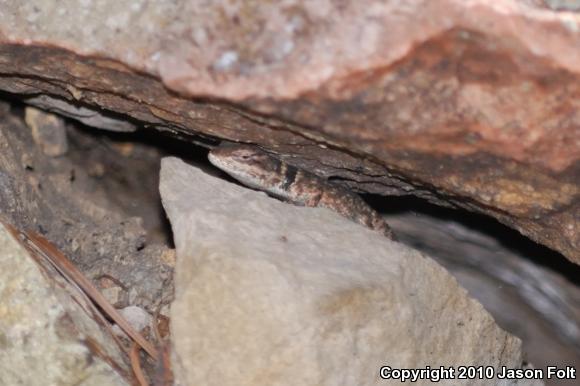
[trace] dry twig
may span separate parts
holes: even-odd
[[[41,257],[58,271],[65,279],[78,288],[106,313],[107,316],[111,319],[130,337],[156,361],[159,359],[159,353],[146,339],[129,324],[126,320],[104,297],[94,286],[68,259],[62,252],[51,243],[43,237],[32,232],[23,232],[16,229],[8,224],[4,224],[9,231],[19,240],[23,243],[26,248],[34,254]]]
[[[146,379],[141,367],[140,363],[139,354],[139,347],[136,342],[133,342],[129,355],[130,360],[132,368],[139,385],[142,386],[150,386]]]

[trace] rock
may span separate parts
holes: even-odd
[[[378,377],[380,367],[409,368],[429,366],[486,365],[519,368],[522,364],[520,341],[499,328],[479,303],[473,301],[448,273],[432,260],[400,244],[387,239],[326,209],[297,207],[277,201],[265,195],[210,176],[176,158],[165,158],[162,162],[160,189],[164,206],[171,222],[176,246],[176,291],[171,313],[174,369],[177,381],[184,385],[254,385],[378,385],[386,383]],[[474,380],[464,384],[489,385],[490,381]],[[516,382],[496,380],[493,384],[508,385]],[[441,384],[458,385],[456,379]],[[417,384],[432,384],[422,380]]]
[[[152,319],[151,315],[141,308],[136,306],[129,306],[119,311],[123,316],[131,325],[134,328],[138,331],[141,331],[147,327],[150,327],[152,323]]]
[[[118,282],[114,280],[107,276],[105,276],[98,279],[95,284],[97,288],[101,293],[106,300],[114,307],[118,309],[126,307],[127,301],[127,293]]]
[[[63,118],[57,115],[53,114],[31,107],[25,107],[25,119],[26,123],[31,130],[33,139],[38,146],[40,146],[45,155],[52,156],[61,156],[67,152],[68,146],[65,122]]]
[[[580,11],[580,1],[576,0],[544,0],[547,6],[554,10],[569,11],[576,12]]]
[[[449,211],[434,217],[416,207],[417,212],[404,211],[386,216],[388,223],[398,235],[401,242],[414,247],[433,258],[447,269],[469,293],[490,312],[499,326],[522,339],[522,348],[526,354],[526,358],[538,368],[546,368],[555,364],[564,364],[580,368],[580,312],[580,288],[573,278],[580,277],[580,267],[557,257],[553,260],[558,262],[558,269],[545,263],[557,253],[541,247],[510,230],[488,219],[484,226],[478,221],[465,224],[463,215]],[[557,381],[558,386],[576,385],[578,380]],[[487,232],[495,227],[500,227],[492,236]]]
[[[579,116],[580,106],[580,17],[576,0],[441,0],[375,1],[371,0],[270,2],[181,0],[172,2],[134,3],[112,1],[37,0],[24,5],[7,1],[0,16],[0,91],[25,99],[45,96],[48,105],[59,107],[63,114],[81,115],[99,113],[92,125],[128,132],[141,125],[184,136],[207,145],[208,138],[256,143],[289,158],[297,165],[361,191],[386,195],[414,194],[442,205],[456,205],[491,216],[580,264]]]
[[[127,375],[130,371],[124,363],[122,354],[110,334],[104,330],[79,306],[63,288],[50,281],[48,276],[43,275],[26,250],[18,244],[0,222],[0,266],[4,267],[0,272],[0,385],[52,385],[56,386],[79,385],[87,386],[118,385],[131,384],[112,368],[110,362]]]
[[[141,332],[147,327],[152,327],[152,316],[143,309],[143,308],[135,306],[129,306],[119,310],[120,313],[125,319],[136,331]],[[121,336],[127,338],[127,336],[121,328],[117,325],[113,326],[113,331],[116,335]]]
[[[52,98],[46,95],[41,95],[26,99],[26,103],[76,120],[88,126],[105,130],[120,132],[132,132],[137,130],[136,126],[125,120],[109,116],[99,111],[82,106],[78,106],[74,104],[58,98]]]
[[[172,295],[172,268],[160,258],[169,251],[152,237],[152,231],[161,220],[161,206],[158,190],[158,166],[161,156],[138,144],[132,144],[136,157],[127,157],[114,151],[114,141],[79,130],[72,123],[68,128],[69,148],[66,155],[59,157],[47,157],[35,144],[30,131],[18,115],[10,114],[0,122],[0,217],[22,229],[34,229],[58,246],[86,276],[101,286],[116,306],[137,305],[153,312]],[[98,163],[106,165],[106,172],[99,176],[90,176],[91,165]],[[122,288],[107,290],[114,284]]]

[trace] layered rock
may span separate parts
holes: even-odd
[[[491,215],[535,240],[557,250],[576,263],[580,262],[579,115],[580,17],[573,2],[522,0],[353,1],[333,2],[249,3],[245,1],[211,2],[184,0],[173,2],[121,4],[114,1],[85,2],[38,0],[22,5],[18,2],[3,4],[0,23],[0,89],[33,104],[88,122],[97,127],[131,132],[138,124],[183,135],[207,146],[224,139],[261,144],[300,166],[358,190],[381,194],[413,194],[443,205],[455,205]],[[169,92],[165,85],[185,96]]]

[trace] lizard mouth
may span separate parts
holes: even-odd
[[[218,157],[217,157],[213,154],[210,152],[208,155],[208,159],[214,166],[218,167],[222,164],[221,163]]]
[[[228,163],[224,161],[224,159],[210,152],[208,155],[208,159],[212,165],[213,165],[223,170],[224,168],[228,166]]]
[[[223,158],[218,155],[211,153],[208,154],[208,159],[210,163],[241,182],[251,187],[260,186],[255,182],[260,179],[260,176],[253,173],[249,170],[244,170],[243,165],[239,165],[238,163],[229,161],[227,158]]]

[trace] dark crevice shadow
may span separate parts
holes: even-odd
[[[91,137],[103,146],[103,151],[112,144],[121,145],[142,145],[146,148],[155,149],[159,154],[160,158],[171,156],[178,157],[187,163],[204,169],[210,167],[207,158],[208,149],[194,143],[194,138],[190,141],[186,138],[176,138],[168,133],[160,132],[152,128],[141,128],[134,132],[115,132],[87,127],[75,121],[69,121],[74,130],[80,132],[83,137]],[[162,205],[161,198],[158,188],[160,164],[151,165],[151,159],[147,159],[143,166],[150,170],[120,170],[119,173],[133,172],[138,173],[153,173],[156,181],[155,192],[155,200],[145,199],[139,195],[134,195],[134,199],[138,201],[138,205],[145,210],[155,211],[159,221],[159,227],[155,229],[157,234],[162,234],[163,242],[170,248],[175,248],[171,225]],[[74,145],[82,149],[83,144],[78,143]],[[131,190],[127,190],[126,194],[131,194]],[[152,186],[144,187],[152,190]],[[75,141],[73,136],[70,140]]]
[[[394,215],[408,213],[430,216],[440,219],[458,223],[468,228],[494,238],[502,247],[528,259],[537,264],[559,273],[573,283],[580,286],[580,266],[571,262],[558,252],[551,249],[528,238],[517,231],[501,223],[492,217],[472,212],[462,209],[453,209],[441,207],[419,198],[411,196],[397,197],[387,197],[376,195],[364,195],[365,200],[374,208],[385,215]]]

